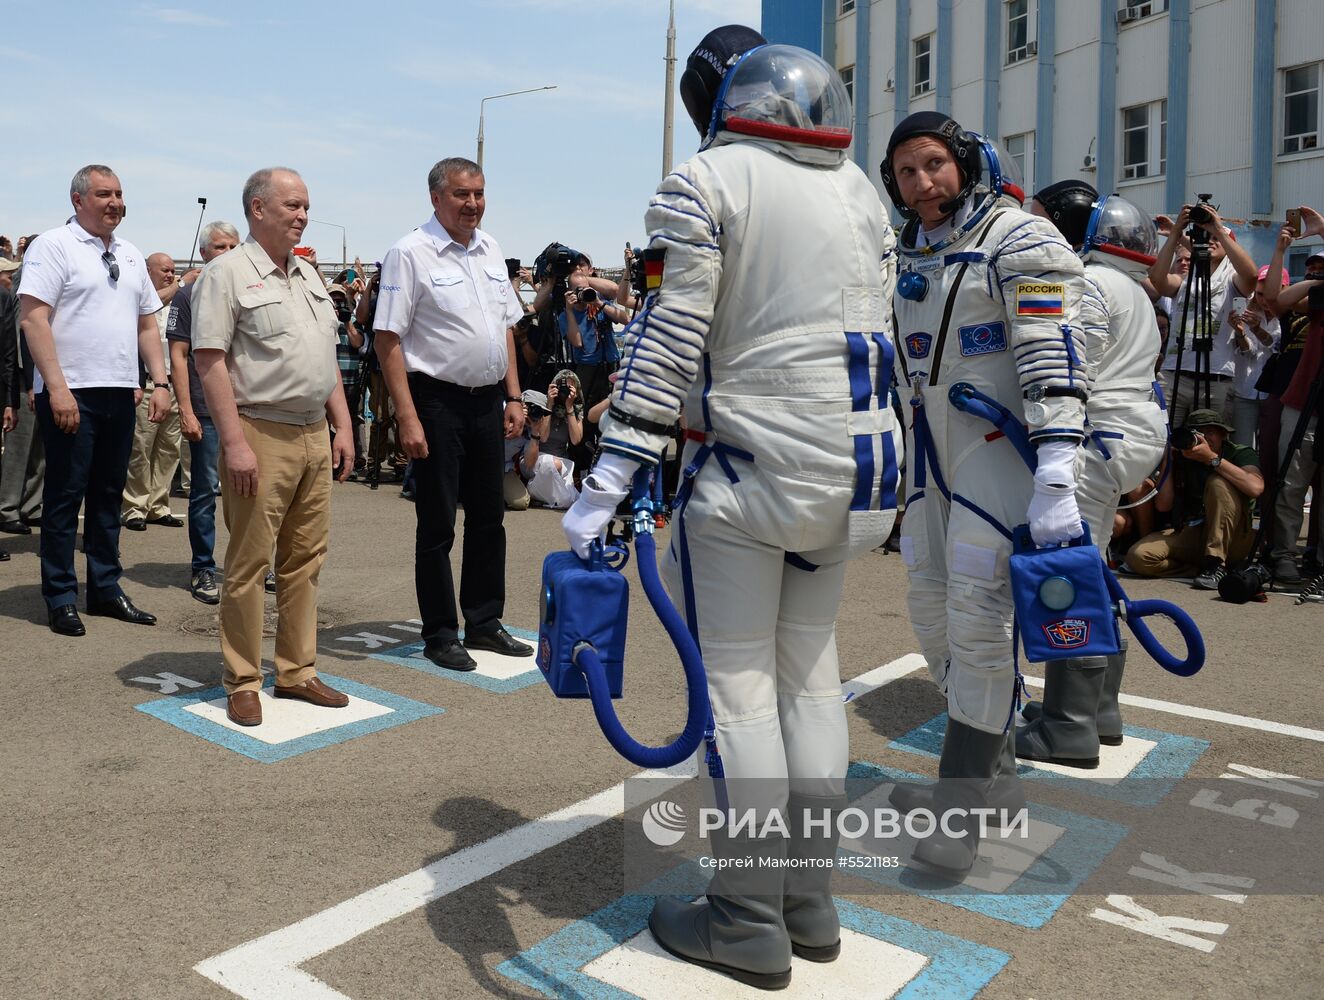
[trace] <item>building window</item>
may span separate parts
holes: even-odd
[[[1022,186],[1027,193],[1032,193],[1035,189],[1032,176],[1034,163],[1034,131],[1005,137],[1004,142],[1005,149],[1017,168],[1022,180]]]
[[[1167,11],[1169,6],[1169,0],[1125,0],[1124,10],[1133,12],[1132,17],[1136,19]]]
[[[841,0],[840,8],[840,12],[843,16],[855,10],[855,0]]]
[[[929,93],[932,89],[932,45],[933,35],[931,34],[913,40],[913,97]]]
[[[1032,54],[1030,36],[1030,0],[1010,0],[1006,5],[1007,44],[1006,63],[1010,65],[1027,59]]]
[[[838,72],[841,79],[845,86],[848,95],[851,99],[853,104],[854,96],[854,85],[855,67],[852,65],[841,68]]]
[[[1124,179],[1135,179],[1162,175],[1166,169],[1166,140],[1167,106],[1166,99],[1122,110],[1122,166]]]
[[[1284,70],[1283,140],[1282,153],[1292,153],[1318,148],[1320,127],[1320,63]]]

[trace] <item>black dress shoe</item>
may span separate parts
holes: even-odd
[[[475,671],[477,664],[458,640],[451,640],[431,646],[425,646],[424,656],[438,666],[460,672]]]
[[[13,519],[11,520],[0,521],[0,532],[2,532],[19,535],[31,535],[31,528],[20,519]]]
[[[48,621],[50,629],[57,634],[69,636],[85,636],[85,629],[74,604],[67,604],[48,611]]]
[[[501,625],[495,631],[474,635],[466,633],[463,645],[469,649],[489,651],[503,655],[520,657],[533,656],[534,650],[532,646],[513,638]]]
[[[183,526],[185,522],[172,514],[168,514],[160,517],[147,519],[146,523],[152,525],[172,527],[179,527]]]
[[[0,548],[0,562],[9,561],[11,558],[8,552]]]
[[[125,595],[121,594],[111,600],[94,604],[89,601],[87,611],[88,615],[111,617],[132,624],[155,625],[157,620],[154,615],[137,609]]]
[[[146,520],[140,517],[128,518],[123,523],[123,527],[136,531],[146,531]]]

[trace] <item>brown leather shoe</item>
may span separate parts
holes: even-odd
[[[247,690],[242,690],[227,696],[227,717],[234,723],[241,726],[256,726],[262,723],[262,715],[259,697],[257,691]]]
[[[332,708],[346,707],[348,703],[348,696],[324,684],[318,677],[314,676],[297,685],[289,687],[275,686],[274,696],[278,698],[292,698],[306,701],[315,705]]]

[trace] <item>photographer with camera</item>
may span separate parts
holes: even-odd
[[[593,277],[587,257],[582,257],[569,277],[564,302],[564,311],[557,317],[561,336],[568,345],[577,376],[584,389],[584,401],[590,407],[610,394],[609,375],[616,370],[620,357],[614,334],[613,323],[626,324],[629,320],[628,312],[604,297],[597,286],[606,280]],[[616,286],[608,281],[613,296],[616,292]]]
[[[1157,507],[1164,509],[1172,506],[1174,487],[1182,510],[1174,526],[1148,535],[1131,547],[1125,562],[1138,575],[1146,577],[1176,576],[1196,572],[1195,588],[1214,591],[1227,572],[1227,563],[1243,561],[1250,553],[1254,540],[1252,502],[1264,492],[1265,485],[1254,449],[1231,440],[1232,427],[1213,409],[1196,409],[1172,435],[1172,448],[1185,459],[1160,490]]]
[[[579,496],[573,480],[575,465],[568,457],[567,449],[570,444],[579,444],[583,435],[583,425],[575,404],[576,392],[574,383],[563,381],[552,383],[547,394],[534,390],[526,390],[521,397],[526,411],[525,444],[517,459],[517,470],[533,500],[552,509],[568,509]],[[557,401],[564,387],[565,397],[558,408]]]
[[[1157,295],[1172,298],[1172,319],[1176,335],[1170,339],[1169,350],[1161,369],[1169,374],[1166,390],[1174,427],[1184,424],[1190,410],[1201,407],[1202,381],[1209,380],[1209,407],[1217,411],[1226,422],[1232,420],[1231,397],[1236,366],[1235,359],[1236,337],[1229,318],[1235,296],[1249,298],[1257,285],[1256,263],[1227,229],[1212,204],[1183,205],[1148,274]],[[1194,290],[1198,264],[1194,257],[1186,275],[1172,272],[1173,259],[1181,246],[1190,242],[1200,246],[1207,244],[1210,294],[1207,315],[1202,315]],[[1213,336],[1205,367],[1201,351],[1193,346],[1197,339]],[[1179,352],[1181,369],[1177,371]]]
[[[1324,361],[1324,252],[1314,253],[1307,259],[1305,279],[1289,287],[1279,287],[1276,280],[1287,245],[1299,237],[1291,226],[1281,230],[1270,266],[1270,280],[1266,283],[1265,296],[1294,334],[1299,336],[1304,325],[1304,337],[1287,387],[1282,393],[1278,456],[1280,470],[1288,460],[1293,438],[1301,427],[1296,449],[1273,503],[1273,546],[1270,555],[1274,577],[1280,582],[1296,582],[1302,577],[1294,558],[1303,515],[1305,493],[1319,470],[1319,438],[1317,433],[1321,406],[1318,392],[1311,407],[1312,388],[1322,376]],[[1300,210],[1305,227],[1302,235],[1324,235],[1324,221],[1314,210],[1303,206]],[[1324,527],[1324,505],[1317,497],[1311,508],[1317,528]],[[1317,570],[1324,558],[1324,551],[1315,551],[1309,568]]]

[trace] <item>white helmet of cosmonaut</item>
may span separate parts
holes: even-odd
[[[1128,270],[1146,270],[1155,262],[1158,242],[1156,227],[1148,214],[1126,199],[1115,193],[1098,200],[1093,207],[1080,253],[1086,259],[1090,259],[1092,254],[1106,254],[1116,266],[1129,265]]]
[[[1011,207],[1023,208],[1026,198],[1022,173],[1018,164],[998,141],[972,132],[971,136],[979,142],[984,182],[994,198],[1004,198]]]
[[[851,100],[839,75],[818,55],[796,46],[773,44],[755,47],[741,56],[725,73],[713,106],[708,132],[701,148],[708,146],[722,133],[832,149],[846,149],[852,140],[853,116]]]

